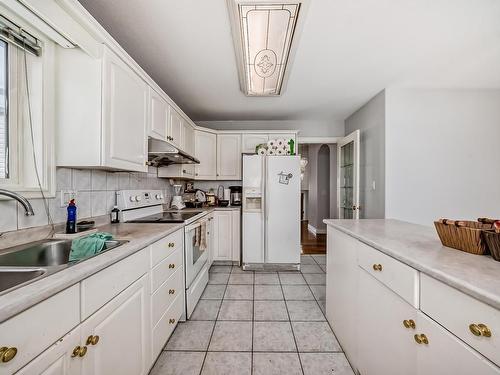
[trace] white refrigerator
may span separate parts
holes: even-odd
[[[243,155],[242,218],[242,261],[244,269],[250,269],[257,265],[270,264],[291,266],[299,270],[300,263],[300,156],[277,156]]]

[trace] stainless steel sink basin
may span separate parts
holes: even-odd
[[[58,266],[68,264],[72,240],[44,240],[18,246],[8,249],[4,252],[0,252],[0,266],[21,267],[37,267]],[[106,242],[105,247],[101,252],[106,251],[121,245],[126,241],[111,240]]]
[[[75,261],[70,262],[69,258],[72,240],[59,240],[49,239],[34,242],[2,250],[0,250],[0,295],[9,292],[13,289],[47,276],[85,260],[91,257]],[[106,242],[104,249],[100,252],[92,257],[117,247],[127,242],[123,240],[111,240]]]
[[[31,269],[27,268],[25,269],[19,268],[1,269],[0,267],[0,293],[5,290],[20,286],[30,281],[32,281],[44,275],[47,271],[43,269]]]

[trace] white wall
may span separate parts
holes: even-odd
[[[195,122],[200,126],[206,127],[219,130],[299,130],[299,136],[343,136],[345,131],[344,128],[344,122],[340,120],[336,121],[294,120],[285,120],[281,121],[273,120],[271,121],[201,121]]]
[[[399,219],[431,226],[436,218],[474,219],[482,216],[500,218],[500,90],[427,90],[387,89],[386,97],[386,217]]]
[[[385,106],[385,91],[382,91],[371,99],[364,105],[345,120],[346,135],[356,130],[360,129],[360,204],[361,208],[360,213],[360,218],[364,219],[385,218]]]

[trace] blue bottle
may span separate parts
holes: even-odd
[[[68,205],[67,210],[67,212],[66,233],[69,234],[76,233],[77,210],[77,208],[74,199],[71,199]]]

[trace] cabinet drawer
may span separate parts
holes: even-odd
[[[421,277],[421,310],[426,314],[463,340],[493,362],[500,366],[500,311],[461,292],[441,282],[422,274]],[[472,323],[476,325],[483,324],[491,331],[491,336],[484,335],[480,330],[475,332],[480,336],[474,335],[469,327]]]
[[[142,276],[149,271],[149,248],[146,248],[116,263],[81,282],[81,318],[84,320]]]
[[[176,298],[173,303],[167,311],[162,315],[160,320],[153,329],[152,338],[153,358],[153,362],[158,357],[167,341],[177,324],[182,314],[184,305],[183,301],[183,296],[179,294]]]
[[[373,248],[358,241],[358,264],[369,273],[413,306],[419,308],[419,276],[418,271]]]
[[[184,293],[183,282],[183,268],[181,267],[166,281],[162,284],[158,290],[152,295],[152,324],[155,325],[177,296]]]
[[[176,271],[182,266],[183,262],[183,253],[182,249],[179,249],[165,259],[161,261],[158,265],[156,265],[152,271],[152,285],[151,292],[154,293],[164,282],[166,280]]]
[[[45,349],[61,338],[73,328],[78,325],[80,321],[79,300],[79,285],[76,284],[4,322],[0,324],[0,347],[17,348],[17,353],[13,359],[8,362],[0,362],[0,374],[12,374],[37,356]]]
[[[181,229],[168,236],[163,239],[156,242],[152,244],[151,259],[151,267],[153,267],[178,249],[182,249],[183,245],[183,237],[184,231]]]

